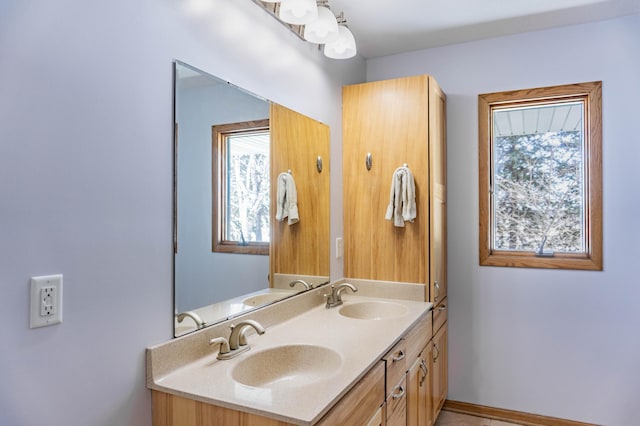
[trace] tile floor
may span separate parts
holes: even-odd
[[[439,415],[434,426],[519,426],[515,424],[502,421],[489,419],[456,413],[442,410]]]

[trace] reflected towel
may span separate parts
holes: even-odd
[[[390,199],[385,218],[387,220],[393,220],[396,227],[404,227],[404,221],[408,221],[412,222],[416,217],[415,188],[415,184],[413,176],[409,168],[404,166],[396,169],[392,178],[390,194]]]
[[[288,217],[288,224],[293,225],[299,221],[299,217],[297,203],[297,192],[295,182],[292,175],[288,173],[280,173],[277,179],[276,204],[277,210],[275,218],[279,221],[282,221]]]

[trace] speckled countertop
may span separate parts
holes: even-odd
[[[257,414],[295,424],[310,425],[316,422],[374,365],[423,314],[433,308],[430,303],[403,299],[375,298],[347,293],[343,294],[344,306],[376,300],[404,306],[403,314],[380,320],[370,320],[350,318],[340,314],[340,308],[325,309],[321,288],[313,294],[304,294],[257,312],[251,318],[258,320],[266,327],[266,333],[261,336],[251,333],[248,338],[251,349],[230,360],[217,360],[217,349],[208,345],[210,338],[220,336],[228,337],[228,324],[223,324],[147,349],[147,386],[153,389],[219,406]],[[232,375],[235,366],[252,355],[273,348],[288,345],[308,345],[319,346],[332,350],[338,355],[327,375],[309,384],[280,383],[276,386],[248,386],[234,379]],[[299,310],[286,318],[277,318],[279,311],[293,308]]]

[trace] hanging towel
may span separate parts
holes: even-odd
[[[408,167],[404,166],[396,169],[392,178],[390,194],[390,199],[385,218],[387,220],[393,220],[396,227],[404,227],[404,221],[408,221],[412,222],[416,217],[415,188],[415,184],[413,176]]]
[[[291,173],[280,173],[277,180],[277,200],[276,205],[277,209],[276,216],[276,220],[281,221],[288,217],[288,224],[293,225],[299,221],[297,202],[297,192],[295,182]]]

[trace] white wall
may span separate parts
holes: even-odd
[[[0,379],[0,425],[150,425],[150,392],[145,388],[144,348],[172,337],[172,66],[172,59],[179,59],[331,125],[333,140],[340,140],[340,88],[343,83],[363,81],[364,65],[361,61],[333,62],[323,60],[317,50],[303,43],[249,1],[211,0],[212,8],[193,15],[190,11],[191,0],[115,0],[111,2],[4,0],[0,3],[0,262]],[[28,329],[29,277],[53,273],[64,273],[64,323],[35,330]],[[332,184],[338,188],[341,168],[339,144],[332,148]],[[332,211],[332,235],[336,236],[343,225],[340,212]],[[341,277],[343,269],[334,259],[331,271]]]
[[[640,257],[640,166],[640,123],[637,103],[640,96],[640,15],[622,19],[506,37],[367,60],[367,80],[375,80],[426,73],[434,75],[447,94],[449,263],[449,399],[607,425],[636,425],[640,414],[640,283],[637,277],[637,264]],[[604,272],[586,272],[478,267],[478,169],[477,94],[489,92],[590,81],[603,80]]]

